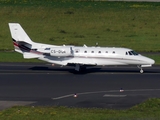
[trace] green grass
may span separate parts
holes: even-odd
[[[125,47],[133,49],[139,52],[160,52],[160,30],[159,32],[160,24],[160,18],[159,14],[160,8],[160,3],[129,2],[101,2],[86,1],[88,2],[73,1],[67,0],[69,1],[37,0],[33,1],[29,0],[0,0],[0,26],[0,51],[13,51],[13,46],[10,33],[8,26],[9,22],[19,22],[34,42],[37,42],[60,45],[65,44],[81,45],[85,44],[89,46],[94,46],[97,41],[100,46],[104,46]],[[0,62],[5,62],[25,62],[36,61],[34,60],[23,60],[22,56],[14,53],[6,53],[1,52]],[[156,64],[160,63],[159,55],[149,55],[156,60]]]
[[[0,119],[7,120],[45,120],[43,119],[50,120],[159,120],[160,118],[159,114],[160,112],[160,99],[157,99],[153,98],[144,102],[129,109],[125,110],[114,110],[102,109],[94,108],[90,109],[84,108],[78,108],[58,107],[35,107],[31,106],[19,107],[15,107],[4,110],[0,112]]]
[[[20,23],[25,30],[32,39],[33,41],[38,42],[61,45],[62,44],[68,44],[81,45],[85,44],[89,46],[95,45],[96,42],[98,42],[100,46],[112,46],[125,47],[133,49],[137,51],[150,51],[155,52],[160,51],[160,34],[159,36],[160,20],[159,12],[160,10],[160,3],[147,3],[121,2],[95,2],[87,1],[89,2],[71,1],[64,1],[40,0],[36,1],[26,0],[2,0],[0,3],[0,26],[0,50],[12,50],[13,48],[10,33],[8,27],[8,22],[16,22]]]

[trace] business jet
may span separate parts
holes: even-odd
[[[86,67],[93,66],[123,65],[137,65],[140,70],[140,74],[144,72],[142,68],[145,67],[151,67],[155,62],[154,60],[147,57],[141,55],[137,53],[131,49],[126,48],[110,47],[97,47],[99,46],[91,47],[87,47],[86,45],[82,46],[63,45],[61,46],[38,43],[32,41],[23,29],[19,23],[9,23],[9,26],[14,46],[15,51],[20,53],[23,54],[24,59],[28,59],[35,58],[51,63],[53,65],[58,64],[56,65],[67,66],[74,66],[76,71],[82,71],[86,69]]]

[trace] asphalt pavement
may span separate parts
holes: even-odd
[[[146,100],[149,98],[160,98],[160,66],[154,66],[149,68],[145,68],[143,74],[139,73],[139,69],[135,66],[108,66],[101,68],[89,68],[87,71],[80,73],[75,72],[73,67],[67,67],[51,66],[48,64],[40,63],[36,64],[32,63],[0,63],[0,109],[4,109],[10,107],[19,105],[42,106],[60,106],[77,107],[94,108],[125,109],[129,108]]]

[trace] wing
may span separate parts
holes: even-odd
[[[67,66],[74,66],[76,71],[80,71],[87,67],[92,66],[96,66],[97,65],[93,60],[86,58],[82,58],[84,59],[77,58],[79,59],[74,59],[74,61],[68,61]]]

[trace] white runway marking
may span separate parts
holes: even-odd
[[[106,94],[102,97],[126,97],[128,95],[112,95]]]
[[[65,98],[70,97],[75,95],[73,94],[68,94],[70,95],[59,96],[61,97],[52,98],[52,100],[56,100]]]
[[[120,91],[118,90],[110,90],[108,91],[101,91],[89,92],[77,93],[78,96],[81,95],[93,94],[100,93],[111,93],[115,92],[120,93]],[[126,90],[122,93],[127,92],[139,92],[152,91],[160,91],[160,89],[137,89],[133,90]],[[52,100],[57,100],[65,98],[72,97],[75,95],[73,94],[68,94],[70,95],[66,95],[58,97],[52,98]],[[126,95],[110,95],[110,97],[113,96],[111,97],[115,96],[113,97],[119,97],[117,96],[122,97],[126,97]],[[106,97],[105,94],[104,96]]]

